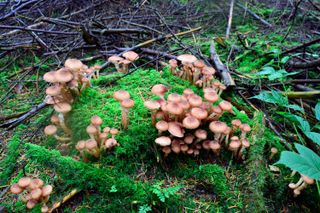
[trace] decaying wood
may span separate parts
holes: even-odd
[[[230,38],[229,37],[230,31],[231,31],[232,21],[233,14],[234,2],[236,0],[231,0],[230,5],[229,15],[227,28],[226,33],[226,39]]]
[[[218,54],[217,53],[213,41],[210,46],[210,58],[214,66],[223,80],[225,85],[228,87],[234,87],[235,85],[235,83],[229,71],[226,66],[222,63]]]
[[[273,27],[273,25],[269,23],[269,22],[262,18],[252,11],[243,5],[239,3],[236,3],[237,5],[238,6],[249,13],[251,16],[258,20],[262,23],[269,27]]]

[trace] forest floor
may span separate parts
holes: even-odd
[[[304,144],[319,154],[319,146],[305,134],[296,116],[304,118],[314,132],[320,131],[315,106],[318,102],[318,96],[313,96],[293,98],[288,94],[298,88],[294,80],[319,79],[319,67],[295,69],[288,61],[307,60],[319,57],[320,44],[317,42],[289,55],[283,53],[306,42],[318,39],[318,34],[308,36],[300,35],[303,17],[297,16],[294,24],[285,29],[269,29],[252,19],[244,21],[235,16],[229,40],[220,35],[225,29],[225,25],[217,27],[216,31],[208,30],[190,38],[184,37],[181,41],[200,51],[205,58],[210,58],[210,45],[213,41],[222,61],[228,68],[237,85],[235,89],[225,91],[220,98],[230,101],[234,107],[235,115],[228,114],[221,120],[230,125],[232,119],[238,119],[250,125],[252,130],[248,137],[251,145],[244,161],[237,161],[233,159],[230,152],[223,151],[219,157],[214,157],[210,152],[204,152],[198,157],[170,154],[166,159],[154,142],[159,132],[152,126],[150,113],[144,106],[144,101],[155,98],[150,91],[154,84],[164,84],[170,88],[170,93],[182,94],[186,88],[190,88],[197,94],[203,97],[203,91],[188,82],[170,73],[168,66],[162,66],[158,63],[134,69],[127,75],[115,72],[111,65],[73,102],[67,121],[72,131],[70,144],[65,146],[52,137],[44,136],[43,129],[49,124],[53,109],[48,106],[34,116],[16,127],[2,131],[0,135],[0,212],[26,212],[25,203],[10,193],[10,186],[25,175],[40,178],[47,184],[52,185],[54,189],[48,203],[50,207],[59,202],[63,202],[56,212],[249,212],[317,212],[320,206],[317,184],[307,187],[300,196],[294,197],[288,184],[299,179],[298,175],[292,177],[290,169],[282,165],[273,165],[279,160],[281,151],[294,149],[294,143]],[[42,102],[45,96],[43,91],[47,84],[41,79],[44,73],[56,68],[50,60],[44,64],[38,56],[29,54],[15,59],[9,56],[0,59],[0,67],[5,67],[0,73],[1,112],[0,121],[7,121],[9,117],[15,118]],[[120,133],[115,137],[120,145],[113,150],[101,154],[98,159],[90,158],[90,162],[79,161],[79,153],[75,147],[77,141],[90,138],[85,130],[94,114],[100,116],[103,121],[102,127],[112,127],[120,129]],[[129,112],[129,129],[121,129],[121,105],[112,97],[116,90],[127,90],[136,104]],[[262,17],[267,17],[275,11],[261,5],[254,11]],[[320,91],[318,83],[300,83],[305,87]],[[102,58],[85,63],[88,65],[105,64]],[[271,147],[276,147],[279,151],[270,161]],[[170,45],[173,51],[180,47],[176,42]],[[40,212],[41,205],[37,205],[31,212]],[[38,69],[25,69],[36,65]],[[178,50],[175,55],[186,53]],[[307,30],[315,28],[311,23]],[[92,55],[84,53],[86,57]]]

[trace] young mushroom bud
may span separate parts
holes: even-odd
[[[110,131],[111,136],[112,134],[112,139],[115,139],[115,134],[116,136],[119,132],[118,129],[114,128],[113,127]]]
[[[100,154],[100,150],[99,150],[97,142],[94,140],[91,139],[87,140],[85,145],[88,152],[92,155],[97,158],[99,158]]]
[[[122,125],[124,129],[127,129],[128,128],[129,118],[129,109],[133,107],[134,105],[134,101],[130,99],[126,99],[121,102],[122,114]]]
[[[157,111],[160,107],[160,105],[157,101],[151,100],[146,101],[144,102],[144,106],[150,110],[151,114],[152,121],[152,125],[155,125],[156,123],[156,115]]]
[[[80,140],[76,145],[76,149],[79,151],[81,156],[86,163],[87,159],[84,152],[86,147],[86,141],[82,140]]]
[[[170,146],[166,146],[162,148],[162,150],[164,153],[164,158],[165,158],[170,154],[172,150],[171,150]]]
[[[241,125],[242,124],[240,120],[239,119],[235,119],[231,121],[232,127],[232,133],[234,133]]]
[[[28,200],[28,201],[26,205],[27,208],[30,209],[34,208],[37,203],[37,201],[32,199]]]
[[[241,135],[241,139],[242,139],[246,138],[246,134],[251,131],[251,129],[249,125],[247,124],[242,124],[240,125]]]
[[[93,140],[97,141],[98,139],[98,131],[96,127],[91,124],[88,126],[87,125],[86,131],[92,140]]]
[[[159,96],[160,98],[164,100],[164,95],[168,90],[168,89],[165,85],[161,84],[156,84],[158,85],[154,85],[151,90],[152,94]]]
[[[52,136],[59,141],[65,142],[66,141],[70,141],[70,138],[65,137],[61,137],[57,135],[57,127],[54,125],[49,125],[45,127],[44,131],[45,135],[50,136]]]
[[[91,119],[91,123],[98,131],[98,133],[101,133],[101,129],[100,125],[101,125],[103,121],[102,120],[99,116],[93,116]]]
[[[234,158],[238,159],[238,153],[240,146],[241,148],[241,143],[238,137],[237,136],[233,136],[231,139],[231,141],[229,145],[229,148],[227,148],[231,151],[232,151],[233,154],[232,154]]]
[[[178,64],[176,60],[174,59],[173,59],[169,60],[169,62],[170,70],[171,74],[175,74],[176,69],[178,66]]]
[[[278,149],[276,147],[272,147],[271,149],[271,153],[269,157],[269,161],[271,161],[274,156],[278,153]]]
[[[216,156],[219,156],[220,154],[221,146],[219,142],[217,141],[210,141],[209,146],[212,151],[213,151]]]
[[[111,149],[116,146],[119,145],[115,139],[111,138],[110,138],[106,140],[104,145],[105,149],[109,150],[110,149]]]

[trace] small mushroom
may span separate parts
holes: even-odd
[[[45,135],[50,136],[52,136],[59,141],[66,142],[66,141],[70,141],[70,138],[68,137],[61,137],[57,135],[57,127],[54,125],[49,125],[45,127],[44,131]]]
[[[122,125],[124,129],[127,129],[128,128],[129,118],[129,109],[133,107],[134,105],[134,101],[130,99],[125,99],[121,102],[122,116]]]

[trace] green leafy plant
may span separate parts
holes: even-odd
[[[299,72],[292,72],[288,73],[285,69],[281,69],[277,70],[270,66],[266,66],[261,69],[263,70],[255,74],[255,76],[261,78],[261,76],[267,78],[271,81],[279,79],[284,79],[285,77],[297,74]]]
[[[175,195],[175,193],[179,191],[182,187],[181,185],[173,186],[175,187],[162,188],[163,181],[161,181],[157,183],[152,185],[152,187],[151,191],[158,197],[161,202],[165,202],[166,198],[168,199],[171,196]]]
[[[318,155],[310,149],[304,146],[299,144],[295,144],[295,148],[297,149],[298,153],[289,151],[284,151],[281,153],[280,160],[275,164],[282,164],[290,168],[291,169],[316,180],[320,180],[320,156]]]
[[[305,111],[300,106],[293,104],[289,104],[289,102],[288,98],[282,95],[281,93],[274,90],[270,91],[272,92],[265,91],[259,92],[261,93],[257,95],[250,98],[252,98],[257,99],[265,102],[279,105],[279,106],[295,110],[302,112]]]
[[[151,207],[146,204],[144,205],[143,205],[139,207],[139,211],[137,212],[142,213],[146,213],[150,211],[152,211]]]

